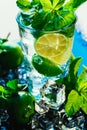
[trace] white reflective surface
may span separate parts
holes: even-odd
[[[18,11],[18,9],[16,5],[16,0],[0,0],[0,38],[4,37],[2,38],[6,37],[9,32],[11,32],[11,36],[8,38],[14,40],[15,39],[19,39],[18,28],[15,18]]]

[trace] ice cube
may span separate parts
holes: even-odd
[[[63,123],[66,127],[71,128],[72,128],[76,127],[77,129],[78,130],[79,130],[83,127],[84,128],[85,117],[84,116],[81,111],[77,112],[74,116],[68,117],[67,117],[65,113],[62,117],[63,119]],[[64,128],[64,130],[65,130],[65,129]]]
[[[42,115],[39,119],[39,123],[40,127],[46,130],[47,130],[51,129],[54,125],[52,121],[47,117],[44,115]]]
[[[39,114],[43,114],[49,111],[49,105],[44,102],[46,101],[43,100],[39,100],[41,101],[36,101],[35,106],[36,113],[37,111]]]
[[[53,81],[47,81],[45,85],[41,88],[40,92],[43,99],[46,103],[50,105],[50,107],[55,109],[59,109],[61,105],[65,102],[65,85],[63,84],[58,84]]]
[[[35,129],[39,127],[39,122],[38,117],[40,116],[39,113],[35,112],[37,113],[32,117],[32,126],[31,124],[32,129],[33,129],[37,130]],[[38,128],[38,130],[39,130],[39,129]]]

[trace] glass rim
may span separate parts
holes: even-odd
[[[46,33],[45,32],[49,33],[52,32],[59,32],[64,30],[70,27],[74,24],[75,24],[76,20],[76,18],[69,24],[65,26],[60,28],[57,30],[41,30],[43,29],[39,30],[41,29],[36,29],[29,26],[23,24],[22,20],[21,15],[22,12],[19,12],[16,16],[16,20],[17,22],[19,27],[23,29],[34,31],[42,32]]]

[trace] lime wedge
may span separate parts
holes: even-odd
[[[50,60],[41,56],[40,56],[36,54],[34,54],[32,58],[32,63],[34,67],[39,73],[49,77],[52,76],[56,76],[62,73],[63,72],[60,66],[54,63]]]

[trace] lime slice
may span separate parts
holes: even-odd
[[[34,55],[33,55],[32,59],[32,63],[34,67],[39,73],[49,77],[52,76],[56,76],[60,74],[61,72],[62,74],[62,68],[61,70],[60,66],[57,65],[48,59],[43,57],[36,54]]]
[[[63,34],[57,33],[52,33],[48,34],[45,34],[38,39],[37,40],[35,43],[35,49],[38,54],[44,57],[49,59],[57,64],[63,65],[61,64],[67,63],[65,62],[69,59],[71,50],[71,43],[70,38],[65,37]]]

